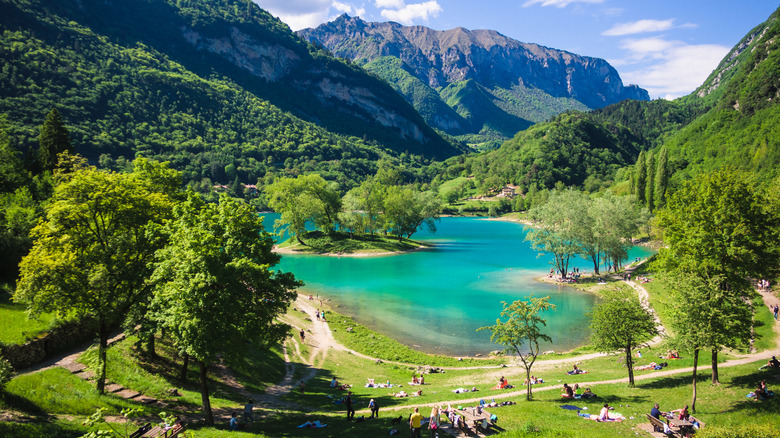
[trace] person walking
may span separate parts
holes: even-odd
[[[780,306],[777,305],[779,304],[775,304],[775,305],[773,308],[773,313],[775,321],[778,321],[778,314],[780,311]]]
[[[419,412],[419,407],[414,407],[414,413],[410,416],[409,425],[410,423],[411,438],[421,438],[421,431],[423,416]]]
[[[352,392],[348,391],[344,401],[347,411],[347,421],[351,421],[354,417],[355,413],[354,406],[353,408]]]
[[[370,410],[371,413],[370,418],[378,418],[378,406],[377,402],[373,399],[371,399],[368,406]]]
[[[253,417],[253,415],[254,401],[250,399],[246,405],[245,403],[244,410],[244,418],[245,422],[247,425],[250,423],[254,422]]]

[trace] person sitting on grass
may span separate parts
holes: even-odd
[[[771,368],[780,368],[780,361],[774,356],[772,356],[772,359],[768,361],[767,366]]]
[[[236,412],[232,412],[230,421],[229,422],[229,430],[232,431],[238,430],[240,427]]]
[[[570,398],[574,398],[574,393],[572,388],[566,383],[564,383],[563,386],[563,391],[561,395],[561,397]]]
[[[609,406],[606,402],[602,408],[598,417],[597,421],[609,421]]]
[[[593,393],[589,387],[586,387],[581,396],[581,398],[587,398],[585,399],[591,398],[595,398],[596,396],[597,395]]]

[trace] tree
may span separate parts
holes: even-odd
[[[269,206],[282,215],[275,225],[275,228],[285,228],[290,235],[295,237],[302,245],[306,243],[300,238],[306,232],[305,225],[307,221],[313,221],[318,228],[325,232],[331,232],[336,224],[337,214],[341,208],[341,200],[334,188],[330,185],[318,174],[312,174],[293,178],[281,178],[266,188],[269,199]]]
[[[636,178],[636,187],[635,192],[640,203],[645,204],[646,189],[647,177],[647,170],[645,162],[645,155],[644,151],[641,151],[634,166],[635,170]]]
[[[713,305],[719,317],[707,324],[712,334],[704,345],[712,351],[713,384],[718,382],[717,352],[724,347],[739,348],[750,338],[750,300],[755,294],[750,278],[776,278],[780,268],[780,216],[770,199],[752,183],[746,175],[726,169],[697,177],[668,199],[667,207],[659,213],[659,223],[667,247],[659,252],[659,264],[666,270],[697,277],[699,284],[717,287],[714,291],[694,295],[701,301],[687,302],[691,306]]]
[[[0,118],[0,193],[7,192],[11,192],[22,185],[28,177],[20,157],[20,153],[12,144],[11,139],[7,131],[7,117],[3,114]]]
[[[653,211],[655,207],[655,202],[654,198],[655,190],[655,185],[654,180],[656,172],[655,157],[652,153],[648,153],[646,157],[646,164],[647,168],[646,175],[645,201],[647,206],[650,211]]]
[[[342,200],[343,211],[338,216],[339,226],[358,234],[368,233],[373,235],[380,229],[384,221],[383,217],[384,201],[387,190],[385,186],[374,179],[369,179],[349,191]]]
[[[70,142],[68,130],[65,126],[60,114],[55,107],[48,113],[40,130],[39,139],[38,160],[41,170],[53,170],[56,164],[58,154],[66,151],[72,153],[74,150]]]
[[[295,296],[295,288],[301,284],[289,273],[283,273],[270,269],[280,261],[280,256],[272,252],[273,240],[263,227],[262,220],[250,206],[222,194],[218,204],[207,204],[196,194],[190,193],[187,200],[174,208],[174,218],[165,228],[170,243],[157,252],[154,273],[152,277],[156,290],[152,304],[153,314],[173,340],[179,351],[197,360],[200,368],[200,383],[203,411],[207,424],[213,425],[207,377],[207,369],[220,353],[229,359],[241,354],[249,341],[263,348],[279,342],[287,336],[289,325],[277,322]]]
[[[441,207],[439,198],[433,192],[420,192],[411,187],[389,186],[387,190],[384,205],[385,230],[397,236],[400,241],[403,236],[409,238],[417,231],[420,226],[425,225],[432,232],[436,232],[436,223]]]
[[[535,223],[527,233],[526,239],[530,241],[535,250],[547,252],[554,256],[554,265],[564,278],[567,274],[569,262],[571,257],[580,253],[580,229],[587,226],[586,206],[583,195],[579,192],[572,189],[561,191],[553,191],[546,202],[540,205],[535,205],[529,212]]]
[[[147,232],[151,223],[160,223],[171,214],[172,202],[167,195],[155,191],[147,181],[135,174],[120,174],[99,171],[91,166],[72,173],[55,188],[53,197],[45,212],[46,218],[32,230],[33,248],[20,264],[20,278],[14,299],[27,304],[33,314],[45,311],[55,311],[62,315],[68,315],[72,312],[81,317],[93,319],[97,327],[99,366],[97,378],[97,390],[103,393],[106,376],[106,351],[109,332],[122,322],[131,308],[144,298],[149,291],[145,283],[151,271],[150,267],[155,251],[161,247],[162,241]]]
[[[692,400],[690,404],[692,413],[696,413],[697,381],[697,373],[698,359],[700,350],[707,348],[716,343],[724,322],[728,324],[744,324],[746,319],[738,315],[728,314],[723,314],[722,310],[727,309],[744,313],[746,308],[736,303],[741,298],[730,295],[725,295],[718,294],[720,279],[705,277],[688,272],[678,270],[664,274],[661,279],[666,289],[672,291],[670,327],[674,333],[672,343],[682,349],[693,352],[694,363],[692,377]],[[726,305],[722,302],[723,298],[732,300]],[[736,328],[741,333],[744,329]]]
[[[619,351],[625,353],[625,362],[628,368],[629,385],[634,387],[633,362],[632,350],[650,340],[657,334],[654,319],[651,313],[642,306],[638,298],[634,293],[626,294],[615,292],[607,292],[604,296],[604,300],[589,313],[591,321],[591,343],[600,351],[611,353],[615,351]]]
[[[537,298],[530,296],[528,300],[518,300],[509,305],[502,301],[503,309],[500,315],[507,320],[496,319],[496,325],[483,327],[476,330],[492,330],[491,341],[495,343],[506,346],[506,351],[517,355],[522,362],[527,374],[527,379],[530,383],[531,369],[540,352],[540,342],[553,342],[549,336],[541,332],[542,327],[546,326],[546,321],[540,316],[543,312],[555,309],[555,305],[549,303],[549,297]],[[527,389],[527,400],[532,400],[532,385],[528,384]]]
[[[668,153],[666,147],[662,146],[660,150],[656,166],[655,187],[654,202],[656,207],[664,207],[666,200],[666,194],[668,187],[669,178],[668,161]]]

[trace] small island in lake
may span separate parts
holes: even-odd
[[[395,236],[378,234],[370,235],[358,235],[337,231],[326,233],[318,230],[305,233],[301,238],[302,243],[294,237],[282,242],[273,249],[276,253],[297,253],[338,256],[371,256],[395,254],[413,251],[429,247],[430,245],[414,240]]]

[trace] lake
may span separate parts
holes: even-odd
[[[539,257],[525,239],[526,227],[519,223],[478,218],[447,217],[442,219],[435,234],[420,230],[413,238],[432,244],[433,248],[399,255],[366,257],[333,257],[310,255],[283,255],[280,270],[291,272],[306,285],[299,291],[331,300],[338,312],[354,317],[361,324],[424,352],[461,356],[483,353],[502,348],[491,343],[489,331],[476,332],[477,328],[495,323],[502,309],[502,300],[508,303],[533,295],[537,297],[550,296],[550,301],[557,306],[556,310],[545,314],[547,327],[545,331],[554,341],[543,349],[568,350],[587,342],[589,324],[585,315],[597,301],[595,296],[567,287],[541,283],[534,279],[550,271],[551,255]],[[584,259],[576,259],[570,264],[592,272],[592,264]],[[650,251],[637,246],[630,253],[631,258],[649,256]],[[278,215],[267,214],[265,223],[270,229]]]

